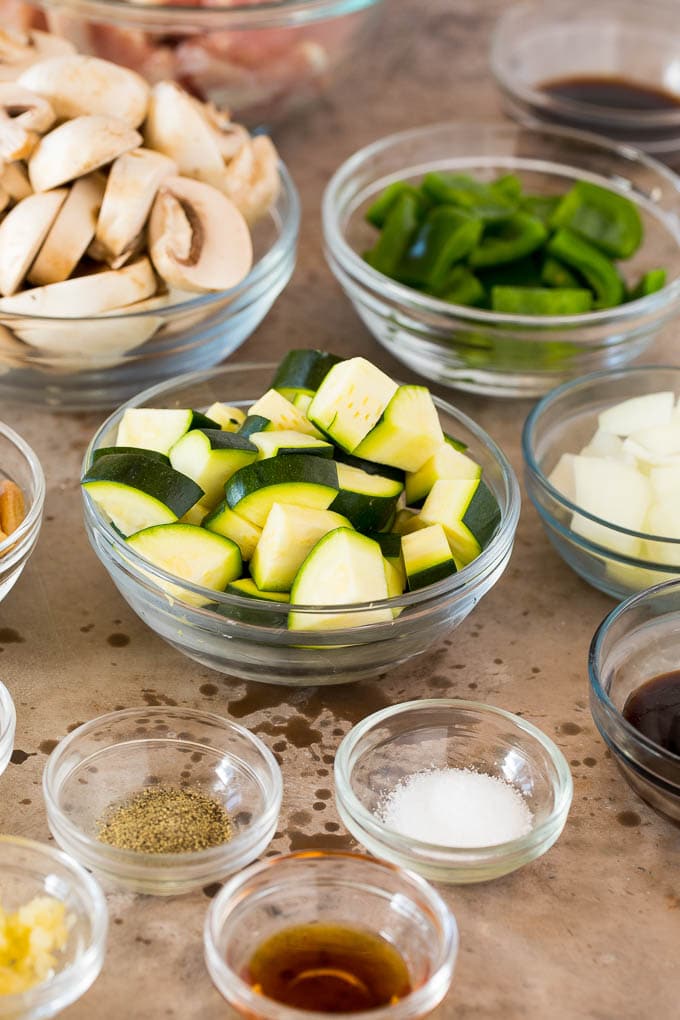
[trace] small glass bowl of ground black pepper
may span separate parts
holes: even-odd
[[[680,166],[680,23],[675,5],[651,0],[550,0],[526,0],[505,10],[495,28],[491,50],[491,65],[510,114],[518,120],[536,120],[586,129],[635,146],[671,165]]]
[[[50,829],[60,846],[104,881],[139,892],[157,895],[176,895],[220,880],[249,864],[266,849],[276,829],[282,794],[281,772],[273,755],[257,737],[244,728],[217,715],[176,707],[151,707],[114,712],[85,723],[59,743],[50,756],[42,780]]]
[[[16,722],[16,713],[13,701],[6,687],[0,681],[0,776],[4,772],[8,764],[13,750]]]
[[[622,603],[606,617],[594,635],[589,654],[590,701],[593,718],[624,777],[635,792],[656,811],[680,824],[680,581],[672,581],[647,589]]]
[[[321,1020],[331,1014],[351,1015],[356,1020],[412,1020],[427,1015],[442,1001],[451,984],[458,946],[457,923],[437,892],[418,876],[361,854],[310,851],[276,857],[252,867],[229,882],[211,904],[203,931],[206,965],[221,995],[241,1014],[266,1020]]]
[[[573,785],[567,761],[552,740],[524,719],[491,705],[456,699],[423,699],[390,707],[369,716],[351,730],[341,742],[335,761],[336,804],[342,821],[355,838],[373,854],[439,882],[463,884],[492,880],[514,871],[545,853],[559,839],[571,804]]]

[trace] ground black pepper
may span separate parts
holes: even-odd
[[[229,816],[225,809],[216,799],[197,790],[155,786],[143,789],[125,802],[111,806],[97,823],[97,834],[100,841],[118,848],[147,853],[163,854],[199,851],[226,843],[232,837],[232,828]]]

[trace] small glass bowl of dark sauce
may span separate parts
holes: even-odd
[[[590,700],[593,719],[627,781],[634,791],[655,810],[680,824],[680,581],[672,581],[648,589],[626,600],[607,616],[594,635],[589,656]]]
[[[508,9],[496,24],[491,49],[492,70],[503,93],[510,115],[521,121],[540,120],[592,131],[633,145],[670,164],[680,165],[680,19],[673,5],[652,0],[598,0],[597,4],[589,0],[527,0]]]

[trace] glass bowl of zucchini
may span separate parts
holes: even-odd
[[[503,573],[511,552],[520,509],[519,485],[504,454],[481,428],[451,405],[431,396],[426,386],[400,385],[364,358],[341,359],[324,351],[290,351],[279,365],[236,365],[193,374],[148,390],[121,407],[99,429],[86,453],[82,479],[86,527],[92,546],[126,601],[155,632],[188,656],[216,670],[250,680],[292,685],[344,683],[383,672],[424,651],[459,625]]]
[[[328,185],[323,200],[323,224],[327,262],[371,333],[392,355],[430,380],[478,393],[514,397],[540,396],[561,382],[587,372],[626,364],[645,350],[663,325],[677,315],[680,302],[680,181],[671,171],[636,150],[565,128],[451,123],[419,128],[387,137],[357,152],[340,167]]]
[[[680,580],[680,366],[639,366],[588,375],[557,388],[536,405],[524,425],[523,446],[527,492],[541,519],[551,544],[572,569],[589,583],[618,600],[664,581]]]

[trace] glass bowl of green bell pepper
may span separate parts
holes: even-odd
[[[368,329],[391,354],[430,380],[473,392],[510,397],[540,396],[561,382],[591,371],[625,365],[645,351],[662,327],[680,313],[680,178],[640,152],[574,130],[511,125],[449,123],[415,129],[385,138],[357,152],[338,169],[327,187],[323,202],[323,224],[327,261]]]

